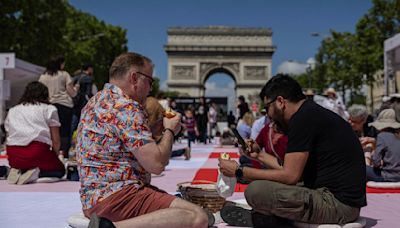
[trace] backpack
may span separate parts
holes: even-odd
[[[77,82],[80,86],[76,96],[72,98],[74,105],[74,110],[78,113],[79,113],[93,95],[91,91],[92,89],[93,82],[93,78],[83,73],[83,74],[78,75],[74,80],[74,86]]]

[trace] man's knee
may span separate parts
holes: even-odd
[[[199,208],[195,208],[197,209],[193,211],[194,217],[192,227],[199,227],[203,228],[208,226],[208,217],[204,210],[202,208],[198,207]]]
[[[262,181],[254,181],[249,184],[245,191],[245,198],[249,205],[253,207],[257,205],[257,202],[264,204],[272,201],[273,194],[274,192],[274,188],[275,182],[264,180],[260,180]]]
[[[183,218],[187,219],[190,223],[190,227],[207,227],[208,225],[208,217],[204,210],[204,209],[199,206],[186,201],[178,198],[176,198],[171,204],[170,208],[179,208],[179,210],[183,210],[183,211],[188,214],[184,215],[182,214]]]

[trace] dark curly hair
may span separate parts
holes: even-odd
[[[32,104],[36,105],[42,103],[49,104],[49,92],[47,86],[46,87],[43,83],[36,81],[29,83],[26,87],[24,93],[21,98],[19,102],[19,104],[23,104],[24,105],[28,104]]]
[[[301,100],[306,98],[306,97],[303,92],[301,87],[297,81],[288,75],[282,74],[278,74],[270,79],[265,85],[262,89],[259,95],[260,98],[263,102],[264,98],[264,97],[272,99],[277,98],[275,97],[281,96],[286,99],[292,102],[297,102]]]

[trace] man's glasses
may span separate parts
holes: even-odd
[[[264,108],[267,114],[268,114],[269,108],[271,104],[277,100],[277,97],[275,97],[275,98],[268,102],[264,105]]]
[[[146,74],[139,71],[136,72],[136,73],[141,75],[145,77],[149,80],[150,84],[150,86],[152,86],[154,82],[154,78],[151,76]]]

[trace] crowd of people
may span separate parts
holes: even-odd
[[[62,158],[68,158],[71,147],[71,139],[74,134],[74,148],[81,186],[79,191],[84,215],[90,219],[89,227],[211,227],[215,220],[211,212],[176,196],[167,193],[151,184],[151,175],[159,175],[164,171],[171,157],[183,156],[189,161],[193,142],[209,144],[212,139],[222,145],[235,145],[236,141],[231,129],[236,128],[246,145],[239,145],[240,161],[219,159],[218,167],[223,175],[236,178],[238,182],[248,184],[245,194],[246,201],[254,210],[247,210],[228,201],[221,210],[221,218],[231,226],[256,227],[279,226],[294,221],[310,223],[330,223],[343,224],[354,221],[359,217],[361,208],[367,205],[366,196],[366,181],[400,182],[400,128],[399,99],[395,97],[386,101],[375,119],[364,105],[352,105],[348,109],[332,87],[326,91],[326,100],[320,105],[313,101],[311,93],[304,92],[296,80],[286,75],[276,75],[266,83],[259,95],[263,107],[256,119],[242,95],[238,97],[236,118],[232,111],[228,116],[228,127],[221,132],[218,126],[218,107],[214,101],[206,102],[204,97],[200,98],[199,104],[180,111],[175,102],[161,97],[148,97],[153,83],[153,66],[152,60],[138,53],[125,53],[115,59],[109,70],[109,82],[98,92],[93,82],[93,66],[86,63],[73,79],[64,69],[65,61],[61,55],[52,59],[38,81],[28,84],[19,104],[9,110],[5,123],[5,129],[7,133],[6,148],[10,167],[0,167],[0,171],[7,175],[10,184],[24,184],[33,182],[40,177],[62,177],[66,174]],[[186,136],[188,144],[186,148],[174,149],[174,142],[182,135]],[[171,108],[174,112],[172,116],[165,115]]]

